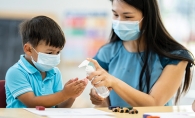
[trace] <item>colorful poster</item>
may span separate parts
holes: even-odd
[[[66,42],[65,48],[63,49],[62,54],[62,58],[64,62],[71,63],[79,63],[84,59],[88,57],[93,57],[97,52],[100,47],[105,44],[108,39],[106,39],[108,34],[109,34],[109,31],[107,31],[108,27],[108,13],[103,11],[102,12],[92,11],[83,11],[77,12],[73,11],[69,11],[67,12],[66,12],[64,17],[62,27],[65,34]]]

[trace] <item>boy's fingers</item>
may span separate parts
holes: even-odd
[[[71,80],[76,81],[79,79],[77,78]]]
[[[71,83],[75,80],[71,79],[66,83],[66,85]]]
[[[86,78],[82,80],[87,86],[88,83],[88,79]]]

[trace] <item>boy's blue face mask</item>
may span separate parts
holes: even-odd
[[[119,38],[124,41],[136,40],[140,37],[140,33],[139,24],[142,20],[143,18],[139,21],[123,21],[113,20],[112,22],[112,26],[114,30],[114,31]]]
[[[47,54],[39,52],[38,52],[33,48],[38,55],[37,62],[34,61],[31,55],[32,61],[33,63],[38,70],[42,72],[48,71],[52,69],[57,66],[60,62],[60,54],[56,55]]]

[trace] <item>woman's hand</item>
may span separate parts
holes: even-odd
[[[192,105],[192,108],[195,113],[195,99]]]
[[[109,87],[113,88],[112,87],[115,83],[116,78],[108,73],[100,66],[96,60],[89,58],[87,60],[93,63],[96,69],[97,70],[93,72],[86,78],[89,79],[91,81],[92,85],[94,85],[96,87],[104,86]]]
[[[99,96],[96,92],[94,88],[92,88],[90,93],[89,96],[90,94],[90,99],[92,103],[92,104],[97,105],[102,105],[104,103],[105,99]]]

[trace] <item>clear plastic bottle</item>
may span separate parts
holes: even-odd
[[[108,97],[110,93],[107,87],[103,86],[99,87],[94,87],[94,88],[99,96],[103,98],[104,98]],[[93,67],[90,65],[88,64],[91,63],[87,60],[84,60],[78,67],[80,68],[86,66],[85,70],[88,77],[88,74],[89,76],[91,72],[95,71],[94,67]],[[92,80],[93,82],[94,77]]]

